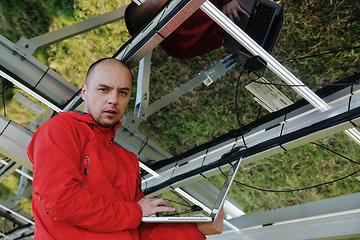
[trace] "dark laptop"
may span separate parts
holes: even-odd
[[[268,52],[271,53],[278,39],[281,29],[283,25],[283,9],[281,5],[273,1],[269,0],[238,0],[240,5],[250,16],[248,19],[245,15],[241,15],[241,22],[238,26],[263,48]],[[234,39],[230,36],[227,32],[224,41],[224,47],[230,51],[238,54],[248,56],[252,55]]]

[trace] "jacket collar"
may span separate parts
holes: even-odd
[[[70,116],[80,121],[87,123],[88,125],[95,126],[101,130],[104,131],[108,131],[110,130],[114,132],[115,133],[117,129],[121,126],[121,122],[119,122],[114,126],[110,128],[106,128],[99,125],[93,118],[90,114],[76,110],[74,111],[70,111],[67,113],[72,115]]]

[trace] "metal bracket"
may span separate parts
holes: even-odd
[[[213,65],[209,68],[203,71],[201,74],[204,73],[207,77],[203,82],[207,87],[217,79],[221,77],[229,70],[234,66],[238,63],[237,62],[234,56],[236,56],[233,54],[229,54],[229,55],[225,57],[218,62]]]
[[[135,115],[139,118],[143,118],[146,114],[149,103],[149,88],[151,67],[151,63],[152,51],[151,51],[140,61],[139,65],[139,69],[137,83],[137,92],[135,105],[134,114]]]
[[[22,36],[14,46],[14,51],[18,52],[17,53],[25,58],[27,58],[31,56],[38,47],[34,43]]]

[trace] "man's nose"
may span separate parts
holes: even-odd
[[[113,92],[111,92],[108,94],[108,98],[107,100],[108,104],[113,104],[113,105],[117,104],[117,94]]]

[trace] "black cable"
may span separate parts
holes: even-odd
[[[3,107],[4,115],[6,118],[6,114],[5,101],[5,92],[8,88],[7,85],[4,84],[4,81],[2,81],[2,90],[1,95],[2,93]]]
[[[202,208],[196,205],[192,205],[190,209],[188,210],[183,211],[181,212],[173,213],[161,214],[160,216],[168,217],[171,216],[176,216],[184,214],[196,212],[204,210]]]
[[[250,80],[257,83],[265,85],[281,86],[290,87],[302,87],[319,86],[349,86],[353,87],[353,85],[357,85],[360,84],[359,82],[354,82],[338,83],[320,84],[300,84],[298,85],[277,83],[267,82],[263,82],[255,80],[251,80],[253,79],[249,76]],[[260,77],[260,75],[255,72],[251,72],[254,73],[259,79]],[[359,79],[356,80],[360,80],[360,77]]]
[[[233,181],[241,185],[258,190],[267,192],[271,192],[284,193],[300,191],[307,190],[313,188],[318,187],[336,182],[340,181],[356,174],[360,172],[360,169],[350,174],[345,176],[338,179],[337,179],[327,182],[322,183],[307,187],[298,189],[286,190],[273,190],[263,189],[252,186],[239,182],[235,180]]]
[[[356,174],[360,172],[360,169],[350,174],[340,178],[327,182],[322,183],[307,187],[303,188],[286,190],[275,190],[265,189],[253,186],[234,180],[234,182],[243,186],[257,190],[265,192],[285,193],[300,191],[307,190],[313,188],[318,187],[336,182],[340,181]],[[220,169],[221,173],[225,176],[227,175]]]
[[[176,195],[184,202],[188,205],[186,206],[192,206],[182,197],[184,196],[182,196],[175,191],[173,191],[175,194]],[[184,206],[185,206],[185,205],[184,204]]]
[[[360,83],[356,82],[350,83],[338,83],[320,84],[287,84],[275,83],[267,82],[263,82],[255,80],[253,81],[260,84],[269,85],[278,86],[295,87],[299,87],[316,86],[349,86],[356,85],[360,84]]]
[[[202,168],[204,164],[205,158],[206,160],[207,154],[209,149],[206,149],[205,155],[202,161],[200,168],[200,175],[206,179],[207,177],[201,173],[203,172],[202,169]]]
[[[4,117],[7,117],[6,114],[5,102],[5,98],[4,94],[2,95],[3,105]]]
[[[139,156],[142,151],[146,146],[148,143],[149,137],[147,137],[145,142],[141,148],[140,149],[137,155]]]
[[[165,200],[169,202],[172,202],[176,204],[180,205],[184,207],[189,208],[189,209],[182,212],[172,213],[165,214],[161,214],[161,216],[175,216],[184,214],[192,212],[202,211],[203,210],[200,206],[196,205],[191,205],[188,201],[184,199],[184,197],[179,194],[175,191],[173,191],[176,196],[182,200],[182,202],[179,202],[171,199],[163,198]],[[185,203],[182,203],[183,202]]]
[[[257,190],[266,192],[285,193],[300,191],[307,190],[313,188],[318,187],[340,181],[352,176],[360,172],[360,169],[356,171],[343,177],[330,181],[314,185],[302,188],[297,189],[283,190],[275,190],[265,189],[253,186],[234,180],[234,182],[243,186]],[[344,158],[349,161],[360,165],[360,162],[355,161],[332,150],[322,145],[312,142],[312,143],[329,151],[339,156]],[[219,168],[220,172],[225,176],[227,175]]]
[[[360,46],[356,46],[354,47],[346,48],[337,50],[324,52],[322,53],[318,53],[311,55],[295,58],[283,60],[284,61],[280,61],[280,63],[290,62],[298,60],[306,59],[308,58],[317,57],[329,54],[333,54],[338,53],[344,51],[356,49],[360,48]]]
[[[176,203],[176,204],[187,207],[191,207],[191,205],[186,202],[186,204],[170,199],[166,198],[162,198],[168,202]]]
[[[243,126],[241,123],[238,109],[238,95],[239,83],[242,75],[245,70],[245,68],[243,68],[239,75],[239,77],[237,81],[236,87],[235,98],[235,111],[237,120],[239,127],[240,130]],[[241,135],[245,148],[247,148],[244,136],[244,134]]]
[[[238,95],[239,83],[242,75],[245,69],[246,68],[243,68],[239,75],[236,86],[235,99],[235,111],[238,123],[239,128],[242,128],[243,127],[240,121],[239,113],[238,108]]]
[[[262,107],[260,104],[259,107],[256,119],[255,121],[259,119],[260,117],[261,112],[262,108]]]
[[[360,165],[360,162],[355,161],[345,156],[330,149],[320,144],[313,142],[311,142],[311,143],[320,147],[337,155],[353,163],[358,164]]]

